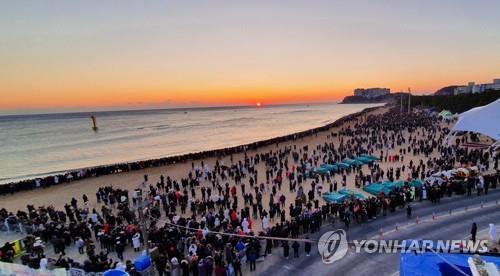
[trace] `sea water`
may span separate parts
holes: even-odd
[[[341,104],[304,104],[255,107],[232,107],[121,111],[110,111],[106,112],[0,116],[0,183],[4,183],[87,167],[170,156],[239,145],[284,135],[328,124],[341,117],[376,105],[364,104],[345,105]],[[91,114],[97,118],[98,131],[92,131]]]

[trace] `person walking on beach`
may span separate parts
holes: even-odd
[[[408,204],[406,209],[407,217],[407,218],[411,218],[412,214],[412,206],[411,208],[410,204]]]

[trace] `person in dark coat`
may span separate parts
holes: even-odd
[[[294,258],[298,258],[299,256],[299,250],[300,246],[298,242],[297,241],[293,241],[295,242],[292,245],[292,246],[294,253]]]
[[[167,262],[167,258],[162,254],[161,253],[155,261],[155,263],[159,276],[163,276],[165,272]]]
[[[283,244],[283,250],[284,256],[287,260],[289,257],[289,246],[288,241],[284,241]]]
[[[310,242],[306,242],[304,246],[305,250],[306,256],[310,256],[311,248],[311,244]],[[310,238],[306,236],[306,239],[308,239]]]
[[[477,228],[477,224],[474,222],[473,222],[471,230],[471,239],[474,243],[476,242]]]

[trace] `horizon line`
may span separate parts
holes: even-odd
[[[23,113],[3,113],[2,114],[0,110],[0,117],[34,116],[37,115],[41,116],[61,114],[71,114],[94,113],[123,112],[157,111],[168,110],[177,110],[200,109],[213,109],[236,108],[261,108],[281,106],[305,105],[312,104],[340,104],[342,101],[317,101],[313,102],[284,103],[264,104],[258,107],[253,104],[245,104],[247,105],[240,104],[230,105],[232,104],[224,105],[196,106],[163,107],[156,107],[146,108],[142,107],[138,108],[124,108],[118,107],[114,110],[111,106],[109,109],[103,108],[105,109],[94,109],[75,111],[65,111],[43,112],[38,113],[36,110],[33,114],[29,112]]]

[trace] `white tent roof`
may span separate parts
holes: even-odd
[[[496,140],[500,140],[500,99],[497,99],[496,101],[484,106],[474,108],[470,110],[460,114],[457,122],[453,127],[452,131],[468,131],[480,133],[488,136]]]

